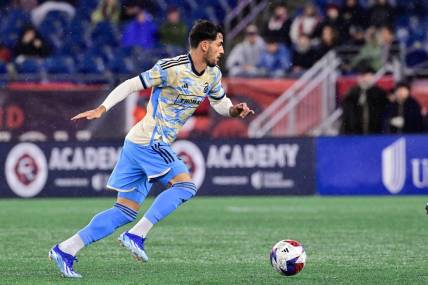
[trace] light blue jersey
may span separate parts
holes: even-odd
[[[151,69],[140,74],[140,80],[145,88],[152,87],[152,92],[150,100],[147,107],[147,113],[145,117],[130,130],[127,139],[135,143],[148,145],[157,142],[163,142],[169,144],[175,140],[178,132],[193,113],[206,97],[212,100],[219,100],[226,96],[221,84],[221,71],[217,66],[213,67],[207,67],[203,73],[199,74],[194,67],[190,55],[186,54],[172,58],[159,60]]]
[[[136,124],[127,135],[121,155],[110,177],[107,187],[120,192],[118,197],[123,197],[140,203],[148,193],[152,185],[152,182],[157,180],[165,184],[177,175],[183,173],[188,173],[188,169],[183,162],[171,148],[170,144],[175,140],[178,132],[184,124],[206,97],[210,100],[219,100],[226,96],[221,84],[221,73],[218,67],[207,67],[203,74],[196,71],[189,54],[160,60],[151,69],[140,74],[140,80],[145,88],[152,87],[152,94],[147,107],[147,113],[143,120]]]

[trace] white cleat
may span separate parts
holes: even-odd
[[[144,249],[144,240],[143,238],[133,234],[127,233],[129,232],[125,232],[120,235],[118,239],[121,245],[123,246],[130,251],[133,256],[138,260],[142,262],[147,262],[149,258],[148,257]]]
[[[63,277],[72,278],[81,278],[82,276],[78,273],[73,270],[73,265],[74,261],[77,261],[77,258],[60,250],[57,244],[56,246],[51,249],[48,256],[50,260],[53,260],[60,271],[62,273]]]

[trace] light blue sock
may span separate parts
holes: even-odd
[[[95,215],[87,226],[79,231],[78,233],[81,238],[86,246],[92,243],[110,235],[118,228],[135,220],[137,215],[137,212],[119,203],[115,203],[113,207]]]
[[[175,183],[172,187],[164,191],[157,196],[153,203],[144,216],[146,218],[154,225],[158,222],[163,219],[178,208],[181,204],[187,201],[193,197],[196,193],[197,189],[193,182],[178,182],[180,183]]]

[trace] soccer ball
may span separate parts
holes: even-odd
[[[281,240],[273,246],[270,256],[270,259],[272,267],[281,274],[287,276],[291,276],[296,274],[300,272],[304,267],[306,260],[306,253],[302,245],[298,241],[292,240]]]

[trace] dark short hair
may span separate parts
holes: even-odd
[[[270,44],[279,43],[279,41],[277,40],[278,39],[272,36],[267,36],[266,38],[265,36],[265,40],[264,38],[266,44]]]
[[[376,70],[372,67],[371,63],[367,60],[363,60],[357,65],[356,70],[358,73],[363,74],[372,73],[372,74],[376,73]]]
[[[404,80],[399,82],[395,85],[395,90],[399,89],[400,88],[405,88],[409,90],[411,90],[410,83],[408,81]]]
[[[191,48],[195,48],[198,47],[199,43],[205,40],[209,40],[213,41],[216,40],[218,32],[224,35],[224,33],[222,27],[211,22],[206,20],[197,20],[194,24],[190,32],[189,37],[189,44]]]

